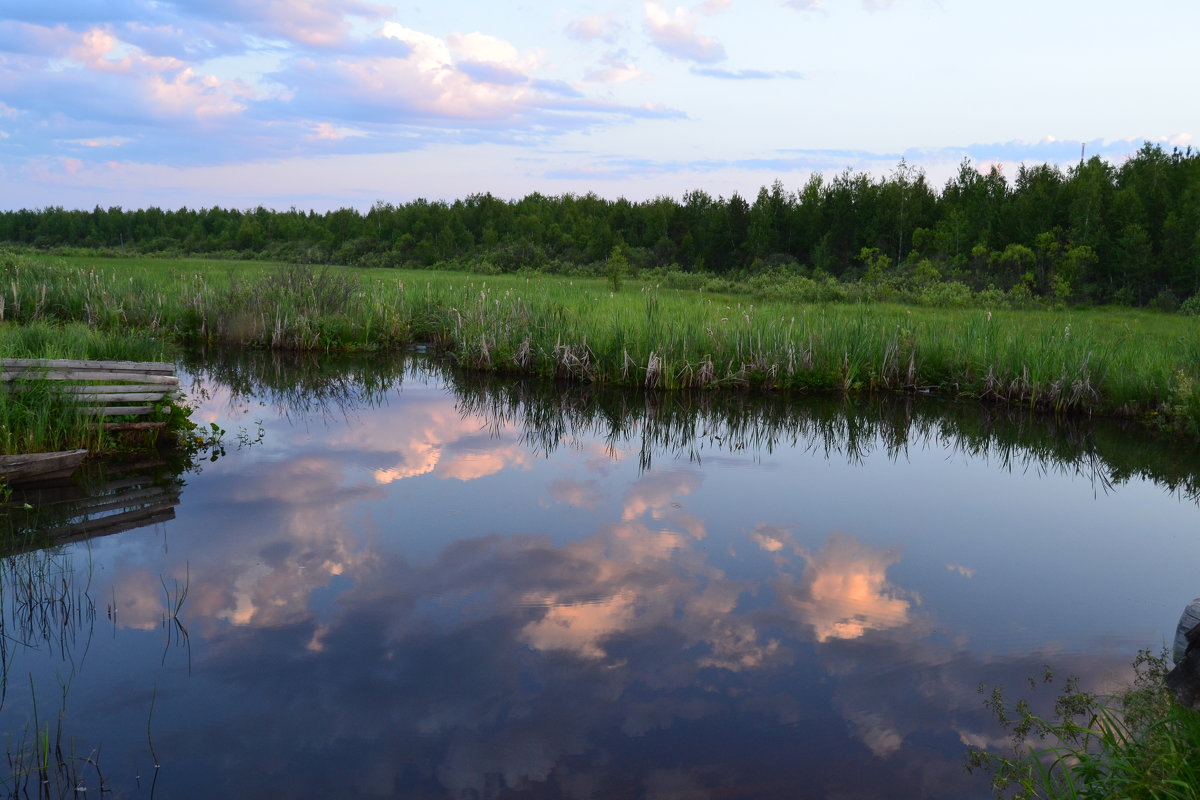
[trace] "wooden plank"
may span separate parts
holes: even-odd
[[[114,416],[131,415],[138,416],[151,413],[155,410],[154,406],[106,406],[102,407],[86,406],[81,406],[80,410],[88,414],[95,414],[101,416]]]
[[[139,392],[156,392],[162,395],[169,390],[160,384],[146,384],[124,383],[122,384],[65,384],[60,387],[63,392],[70,394],[97,394]]]
[[[130,392],[128,393],[77,393],[75,399],[81,402],[117,403],[122,402],[161,402],[166,394],[162,392],[153,393],[143,392]]]
[[[87,454],[86,449],[58,452],[0,456],[0,477],[10,482],[41,479],[71,474],[79,465]]]
[[[153,422],[111,422],[103,423],[103,429],[114,432],[122,432],[151,430],[164,428],[166,425],[166,421],[157,421]]]
[[[175,376],[169,375],[111,371],[65,370],[31,371],[17,371],[7,370],[0,373],[0,381],[29,380],[124,381],[150,384],[179,386],[179,379]]]
[[[163,362],[120,361],[106,361],[59,359],[22,359],[6,358],[0,360],[0,367],[11,368],[85,369],[90,370],[124,371],[145,372],[159,374],[175,374],[174,364]]]

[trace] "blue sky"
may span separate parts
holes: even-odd
[[[1019,161],[1074,163],[1081,150],[1118,162],[1147,140],[1184,148],[1200,133],[1200,107],[1192,87],[1196,9],[1185,1],[1091,2],[952,0],[627,0],[579,3],[394,2],[372,0],[6,0],[0,24],[0,207],[200,206],[333,208],[491,192],[502,197],[573,192],[640,199],[701,188],[713,194],[753,193],[775,180],[798,189],[813,171],[892,171],[902,157],[940,184],[966,156],[983,169],[1000,162],[1011,177]]]

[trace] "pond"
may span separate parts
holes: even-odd
[[[1136,650],[1166,645],[1183,606],[1200,593],[1200,456],[1194,446],[1165,443],[1106,422],[1049,420],[1013,410],[909,398],[842,401],[772,397],[650,395],[459,376],[420,358],[284,363],[264,357],[185,364],[197,421],[224,428],[223,449],[180,476],[163,464],[80,476],[81,485],[46,490],[8,524],[57,532],[54,546],[24,531],[3,563],[0,726],[7,735],[8,792],[78,796],[78,787],[122,797],[689,798],[956,798],[989,796],[986,777],[964,771],[966,746],[1004,746],[1005,736],[984,706],[980,685],[1052,700],[1058,684],[1040,685],[1046,666],[1097,691],[1127,682]],[[37,775],[38,752],[65,765]]]

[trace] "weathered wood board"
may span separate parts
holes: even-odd
[[[42,480],[69,476],[82,462],[88,451],[84,449],[67,451],[14,455],[0,455],[0,479],[10,483],[18,483],[36,480]]]
[[[84,412],[102,417],[143,416],[152,413],[155,405],[178,397],[179,380],[174,374],[174,365],[166,362],[92,361],[61,359],[0,359],[0,381],[8,383],[32,380],[46,380],[61,383],[63,393],[78,399]]]

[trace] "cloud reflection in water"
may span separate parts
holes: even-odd
[[[962,745],[996,738],[974,689],[982,681],[1015,685],[1042,670],[1043,654],[1004,656],[969,651],[969,631],[946,630],[913,590],[888,577],[902,554],[843,531],[808,531],[748,518],[740,531],[721,530],[703,502],[711,475],[694,464],[644,472],[596,469],[599,453],[624,453],[589,441],[546,468],[520,441],[517,428],[458,414],[448,397],[418,389],[393,406],[315,435],[293,454],[285,448],[245,470],[212,471],[202,492],[219,498],[202,536],[185,535],[193,584],[187,620],[198,637],[196,671],[221,683],[215,718],[177,726],[161,744],[244,778],[240,791],[421,796],[563,796],[718,797],[736,791],[760,797],[794,797],[799,785],[815,796],[964,797],[983,787],[958,764]],[[425,531],[450,519],[422,512],[449,497],[467,506],[477,498],[565,512],[575,522],[569,536],[498,514],[484,530]],[[161,590],[145,570],[124,572],[117,583],[131,613]],[[1093,684],[1126,659],[1094,654],[1058,660]],[[483,484],[507,479],[520,471],[523,488],[489,496]],[[739,538],[754,545],[728,557],[714,542]],[[420,536],[435,537],[438,546],[419,554],[411,543]],[[445,494],[474,481],[480,494]],[[145,628],[148,615],[129,613],[128,624]]]

